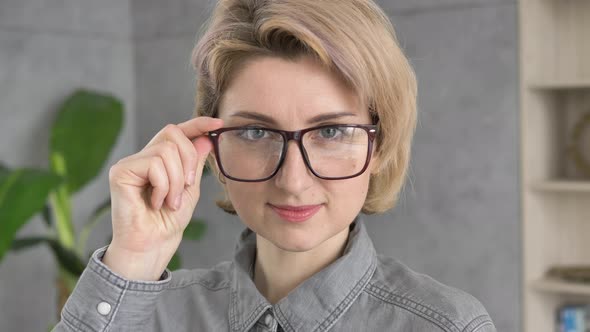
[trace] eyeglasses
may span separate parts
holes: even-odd
[[[216,161],[220,171],[226,177],[235,181],[250,182],[256,182],[265,181],[271,178],[277,173],[284,161],[289,140],[296,140],[304,161],[308,169],[318,178],[330,180],[346,179],[358,176],[367,169],[371,156],[373,143],[377,134],[377,125],[347,124],[330,124],[294,131],[288,131],[257,126],[245,126],[221,128],[207,133],[213,145]]]

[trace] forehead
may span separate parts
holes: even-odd
[[[336,75],[323,68],[311,58],[303,57],[294,61],[271,57],[261,57],[247,62],[237,73],[228,86],[219,104],[219,116],[223,118],[230,118],[235,112],[246,111],[261,113],[274,118],[278,121],[302,121],[326,112],[346,112],[353,113],[363,119],[369,117],[368,111],[364,108],[356,94]]]

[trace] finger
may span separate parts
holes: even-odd
[[[169,191],[169,179],[164,162],[161,157],[155,156],[150,158],[151,165],[148,172],[148,178],[153,188],[151,198],[150,196],[150,201],[153,207],[157,210],[161,209],[165,198]]]
[[[146,145],[146,147],[151,146],[170,139],[171,138],[167,136],[168,132],[171,128],[178,127],[189,140],[192,140],[197,137],[209,131],[214,130],[220,128],[223,124],[223,120],[217,118],[207,117],[196,117],[182,123],[178,124],[168,124],[157,133]]]
[[[199,182],[202,177],[203,168],[209,155],[213,153],[213,145],[209,137],[202,136],[193,141],[193,145],[197,153],[197,167],[196,171],[198,172],[199,176]]]
[[[209,138],[205,136],[202,136],[193,141],[193,145],[197,152],[198,157],[195,172],[195,180],[194,184],[189,186],[187,190],[191,199],[191,206],[195,206],[200,196],[200,187],[203,171],[204,166],[207,158],[213,147],[211,142]]]
[[[209,117],[198,117],[177,125],[170,124],[165,127],[146,145],[146,148],[158,144],[163,141],[171,140],[177,143],[180,152],[185,178],[185,183],[188,185],[194,184],[194,180],[196,175],[197,158],[197,154],[191,143],[192,139],[206,132],[220,128],[223,124],[223,120]]]
[[[163,136],[169,141],[176,143],[180,154],[180,157],[184,174],[184,178],[186,185],[190,185],[194,182],[195,174],[195,170],[197,162],[197,151],[190,140],[185,135],[178,125],[167,125],[163,131]]]
[[[175,210],[179,209],[182,198],[181,196],[184,190],[184,185],[185,181],[184,172],[177,143],[171,141],[167,141],[158,145],[157,150],[163,161],[168,175],[169,189],[168,195],[166,197],[166,203],[171,209]]]
[[[109,173],[109,181],[112,188],[119,187],[135,187],[143,190],[145,186],[149,184],[153,188],[149,200],[153,209],[160,209],[165,198],[169,190],[169,186],[168,177],[164,163],[160,155],[148,156],[150,157],[131,159],[122,159],[110,168]]]
[[[182,123],[178,124],[178,126],[183,132],[185,136],[191,140],[195,139],[196,137],[200,136],[209,131],[217,129],[223,127],[223,120],[218,118],[206,117],[202,116],[200,117],[196,117]]]
[[[177,152],[180,156],[180,161],[183,179],[184,182],[182,186],[171,180],[171,195],[180,195],[185,185],[190,185],[190,180],[194,183],[196,175],[197,159],[197,150],[193,145],[191,141],[186,138],[180,129],[176,128],[176,130],[169,131],[169,136],[174,136],[173,140],[166,141],[156,145],[148,146],[136,154],[126,157],[122,160],[134,160],[162,154],[166,149],[173,150],[165,145],[176,144],[176,148]],[[171,169],[171,176],[176,176],[175,166],[169,165]],[[176,198],[171,196],[171,198],[174,204],[176,203]],[[176,156],[172,156],[172,160],[177,160]],[[168,161],[168,156],[163,160]]]
[[[177,204],[182,201],[181,197],[184,190],[185,174],[180,156],[178,145],[172,141],[165,141],[155,145],[146,147],[136,154],[127,157],[121,160],[124,161],[130,161],[139,160],[155,156],[159,156],[163,161],[167,174],[169,186],[169,191],[166,196],[166,203],[172,210],[176,210]],[[195,149],[191,145],[190,149]]]

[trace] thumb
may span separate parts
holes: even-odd
[[[197,151],[199,158],[203,157],[203,159],[206,159],[207,155],[213,148],[213,146],[208,136],[200,136],[193,141],[193,145]]]

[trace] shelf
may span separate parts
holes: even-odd
[[[521,125],[521,188],[522,256],[523,262],[522,285],[524,289],[522,301],[522,332],[554,332],[559,320],[555,317],[560,307],[568,301],[590,303],[590,283],[571,282],[542,275],[540,271],[549,271],[552,267],[569,264],[590,264],[590,178],[582,176],[585,172],[577,166],[567,149],[579,118],[585,114],[590,106],[590,44],[587,39],[590,28],[590,0],[518,0],[518,5],[520,81],[519,86]]]
[[[585,80],[575,81],[534,81],[527,84],[528,87],[535,90],[553,90],[576,89],[590,89],[590,79]]]
[[[541,292],[550,293],[554,293],[568,295],[590,296],[590,284],[568,282],[546,278],[537,280],[530,283],[531,288]]]
[[[557,193],[561,192],[566,193],[586,193],[590,194],[590,181],[578,180],[548,180],[544,181],[538,181],[530,184],[530,188],[533,190],[543,192],[553,192]]]

